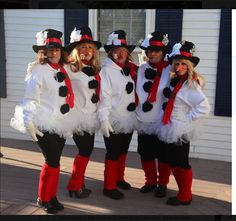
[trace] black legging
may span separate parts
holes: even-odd
[[[48,165],[52,167],[57,168],[60,166],[60,160],[63,148],[64,148],[65,142],[66,140],[58,135],[56,134],[51,134],[48,132],[44,132],[43,131],[44,135],[43,137],[36,135],[38,139],[37,143],[39,146],[44,156],[45,160],[45,161]]]
[[[134,133],[123,134],[125,133],[118,134],[110,133],[110,137],[108,137],[108,138],[104,136],[104,140],[106,148],[107,153],[106,154],[106,159],[116,161],[118,160],[120,155],[123,154],[127,154],[132,137],[132,134]]]
[[[83,135],[73,134],[73,139],[76,144],[76,145],[78,149],[79,155],[83,156],[84,157],[90,157],[91,154],[93,150],[94,146],[94,140],[95,136],[94,134],[90,135],[90,134],[86,132],[82,132],[84,133]]]

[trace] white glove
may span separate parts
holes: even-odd
[[[36,134],[42,137],[44,134],[36,128],[32,122],[29,122],[26,128],[28,132],[33,140],[33,141],[37,142],[38,140],[36,136]]]
[[[114,132],[114,131],[109,121],[107,120],[106,120],[102,122],[101,125],[101,130],[102,134],[106,137],[109,137],[110,136],[110,132]]]

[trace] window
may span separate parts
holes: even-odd
[[[108,36],[112,31],[121,29],[125,31],[127,35],[126,37],[128,42],[128,44],[133,44],[137,45],[139,43],[140,39],[144,38],[146,34],[145,32],[146,16],[146,10],[142,9],[121,9],[123,10],[117,9],[113,10],[109,9],[101,9],[97,11],[98,33],[98,40],[105,44]]]

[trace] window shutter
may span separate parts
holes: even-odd
[[[171,44],[181,41],[182,35],[182,26],[183,14],[183,10],[181,9],[159,9],[161,10],[156,10],[156,15],[155,30],[158,31],[156,30],[166,33],[168,33],[168,37]]]
[[[5,48],[5,44],[4,23],[4,14],[3,10],[0,10],[0,44],[0,97],[2,98],[6,98],[6,64]]]
[[[84,26],[88,26],[88,10],[86,9],[74,9],[76,10],[69,9],[65,9],[64,12],[64,31],[65,45],[69,44],[70,40],[70,36],[71,32],[74,30],[75,26],[77,29]]]
[[[231,51],[231,22],[232,14],[230,9],[222,9],[221,12],[220,30],[219,43],[218,57],[217,74],[216,90],[215,103],[215,109],[214,114],[217,116],[232,116],[231,107],[231,83],[232,79],[231,72],[232,72],[231,67],[232,62]]]

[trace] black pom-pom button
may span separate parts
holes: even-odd
[[[163,90],[163,95],[167,98],[169,98],[171,94],[172,91],[171,90],[169,87],[165,87]]]
[[[153,81],[148,81],[144,83],[143,88],[145,92],[149,93],[149,92],[151,88],[153,83],[151,82]]]
[[[98,86],[98,81],[93,79],[94,80],[89,81],[88,83],[88,87],[91,89],[96,89]]]
[[[167,104],[167,102],[165,102],[162,104],[162,108],[164,112],[165,111]]]
[[[123,68],[123,74],[124,72],[125,76],[128,76],[130,73],[130,67],[126,66]]]
[[[153,105],[148,101],[147,101],[144,103],[143,104],[142,108],[143,112],[146,112],[150,111],[153,107]]]
[[[131,112],[135,110],[136,109],[136,105],[133,101],[133,103],[131,103],[127,106],[127,110]]]
[[[68,90],[67,86],[61,86],[59,89],[59,96],[64,97],[66,97],[67,96]]]
[[[98,95],[97,94],[93,94],[91,99],[92,103],[97,103],[99,99]]]
[[[83,72],[88,76],[94,76],[95,74],[95,72],[92,67],[89,67],[87,66],[82,68],[82,72]]]
[[[61,72],[57,72],[59,73],[56,73],[55,77],[54,77],[56,81],[60,82],[64,81],[65,77],[65,75]]]
[[[69,112],[70,108],[68,104],[63,104],[60,109],[61,113],[64,114],[68,112]]]
[[[150,80],[152,80],[157,76],[158,72],[150,68],[147,68],[145,71],[145,77]]]
[[[133,91],[134,87],[132,82],[128,82],[126,86],[126,90],[129,95],[132,91]]]
[[[175,87],[180,80],[180,78],[179,77],[175,77],[171,79],[170,84],[171,87]]]

